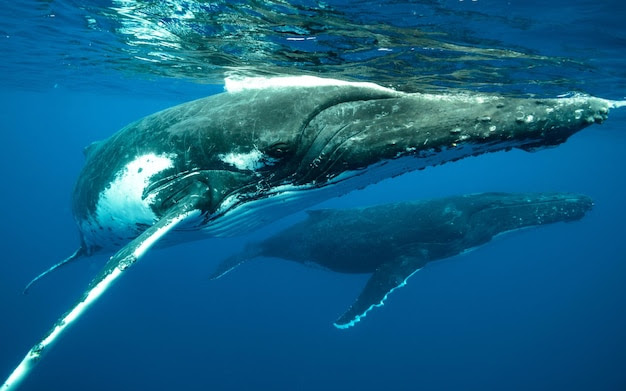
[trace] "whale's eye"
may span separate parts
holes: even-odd
[[[282,142],[277,142],[269,147],[265,152],[269,157],[274,158],[282,158],[290,154],[291,150],[290,146],[286,143]]]

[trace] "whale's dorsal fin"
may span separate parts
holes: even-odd
[[[345,329],[352,326],[358,322],[372,309],[383,305],[385,300],[390,293],[394,290],[405,285],[410,276],[421,269],[425,262],[423,258],[408,256],[403,256],[391,261],[383,264],[377,268],[368,281],[365,287],[355,302],[334,324],[337,328]]]
[[[76,321],[85,310],[103,294],[120,275],[143,256],[152,246],[180,223],[200,215],[199,205],[202,201],[201,196],[195,191],[178,200],[158,221],[112,256],[98,276],[94,279],[78,301],[72,308],[59,318],[48,333],[36,344],[32,347],[21,362],[13,371],[0,389],[4,391],[14,390],[34,367],[48,347],[55,342],[65,329]]]

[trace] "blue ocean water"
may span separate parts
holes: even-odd
[[[296,215],[244,237],[213,239],[152,251],[105,295],[59,341],[23,384],[23,390],[141,390],[145,389],[218,390],[263,389],[288,390],[392,389],[405,390],[626,390],[626,301],[625,177],[626,111],[613,111],[605,124],[588,128],[556,148],[529,153],[516,150],[479,156],[391,179],[324,203],[322,207],[341,207],[487,191],[566,191],[586,193],[595,200],[594,210],[579,222],[548,226],[504,236],[469,254],[428,265],[354,328],[338,331],[331,324],[358,295],[368,276],[338,274],[273,259],[250,262],[217,282],[207,278],[220,260],[240,250],[248,240],[268,235],[301,217]],[[73,185],[83,163],[82,147],[106,137],[133,120],[169,106],[222,91],[221,78],[235,72],[267,75],[304,73],[373,81],[408,90],[477,90],[512,95],[555,96],[579,91],[614,100],[626,96],[626,28],[623,23],[626,8],[618,1],[387,1],[215,2],[108,1],[3,2],[4,14],[0,18],[0,89],[0,113],[4,140],[0,202],[3,212],[0,284],[0,372],[7,376],[26,352],[74,302],[107,259],[103,256],[90,257],[51,276],[24,297],[20,291],[32,277],[69,254],[79,245],[69,201]]]

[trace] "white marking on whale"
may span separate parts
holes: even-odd
[[[154,194],[142,199],[143,192],[149,184],[150,178],[166,169],[173,167],[174,154],[166,154],[156,155],[152,153],[139,156],[129,163],[125,167],[111,183],[110,187],[106,188],[99,196],[96,213],[100,221],[110,220],[124,222],[143,222],[152,223],[156,217],[150,206],[153,202]]]
[[[125,166],[107,188],[100,193],[96,208],[96,216],[82,222],[81,229],[85,234],[84,240],[91,243],[106,243],[113,238],[123,238],[135,236],[140,232],[137,224],[153,225],[157,217],[150,207],[154,201],[154,193],[143,198],[143,193],[153,176],[173,166],[173,160],[176,154],[164,154],[158,155],[151,153],[139,156]]]
[[[276,160],[268,157],[257,149],[254,149],[246,153],[232,153],[218,155],[218,158],[225,163],[235,167],[236,169],[255,171],[269,165],[275,164]]]
[[[350,82],[342,80],[323,78],[312,76],[303,76],[265,77],[244,77],[240,78],[232,76],[225,79],[225,91],[233,93],[248,90],[260,89],[277,88],[310,87],[335,86],[354,86],[368,88],[383,91],[388,91],[393,92],[394,90],[384,87],[374,83],[366,82]]]

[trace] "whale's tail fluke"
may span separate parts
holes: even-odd
[[[27,294],[30,288],[38,281],[45,276],[59,268],[68,264],[76,260],[84,257],[89,255],[83,246],[81,246],[71,255],[63,260],[57,263],[34,278],[26,285],[22,293]]]

